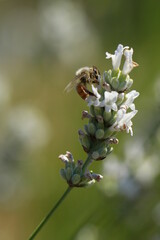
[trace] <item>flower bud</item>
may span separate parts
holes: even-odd
[[[66,155],[68,159],[72,164],[74,161],[73,155],[70,153],[72,152],[66,151]]]
[[[98,129],[95,134],[95,137],[98,139],[102,139],[104,136],[104,130],[102,129]]]
[[[92,154],[92,158],[95,160],[97,160],[99,158],[99,154],[98,151],[94,151]]]
[[[106,91],[111,92],[111,88],[109,84],[105,82],[104,81],[103,85],[102,85],[105,90]]]
[[[99,151],[99,160],[104,160],[102,159],[106,158],[108,151],[108,149],[106,147],[104,148],[99,149],[98,153]]]
[[[112,70],[107,70],[109,71],[105,71],[103,75],[103,78],[105,81],[106,82],[110,84],[111,84],[111,78],[112,80],[111,74],[112,76]]]
[[[92,104],[90,107],[90,111],[91,115],[95,116],[94,110],[94,106]]]
[[[66,180],[66,173],[64,169],[60,169],[60,174],[62,178]]]
[[[90,148],[90,141],[89,136],[85,134],[82,130],[79,130],[78,132],[80,141],[86,152],[88,152]]]
[[[109,138],[108,141],[109,144],[118,144],[119,142],[119,140],[117,138],[113,137],[114,138]]]
[[[72,174],[72,168],[71,167],[67,167],[65,171],[67,181],[68,179],[68,182],[71,178]]]
[[[77,166],[82,167],[83,165],[83,160],[78,160],[77,162]]]
[[[94,160],[98,161],[102,160],[106,158],[108,154],[108,152],[107,148],[103,148],[105,149],[101,149],[97,152],[99,153],[99,157],[98,157],[95,159]]]
[[[88,132],[92,135],[94,135],[96,131],[96,128],[94,124],[93,123],[89,123],[88,126]]]
[[[85,123],[84,128],[87,134],[89,134],[88,128],[88,124],[87,126]]]
[[[85,135],[85,134],[80,128],[78,131],[79,137],[84,137]]]
[[[121,73],[120,72],[119,80],[119,84],[117,88],[117,91],[120,92],[124,91],[126,88],[127,82],[126,77],[127,79],[127,76]]]
[[[112,112],[112,116],[109,122],[110,125],[112,125],[116,122],[117,116],[118,115],[114,112],[113,114]]]
[[[107,128],[104,132],[104,139],[105,139],[111,136],[113,132],[110,128]]]
[[[91,114],[87,113],[89,112],[84,110],[82,113],[82,120],[86,118],[89,119],[93,118],[92,117]]]
[[[73,184],[75,185],[79,183],[81,179],[79,174],[75,174],[71,177],[73,178],[71,179]]]
[[[103,116],[104,121],[107,122],[111,119],[112,113],[111,115],[111,111],[109,112],[104,111]]]
[[[107,148],[107,155],[108,155],[113,151],[113,147],[109,146]]]
[[[125,97],[124,93],[120,93],[119,95],[118,93],[118,98],[116,104],[119,105],[123,103],[121,102],[123,102]]]
[[[74,170],[74,174],[78,174],[81,175],[82,171],[82,166],[77,166]]]
[[[117,91],[120,92],[121,92],[125,91],[127,87],[127,83],[126,80],[122,82],[121,82],[118,87]]]
[[[98,122],[97,125],[97,129],[103,129],[104,131],[104,123],[102,123]]]
[[[99,116],[96,116],[96,118],[98,122],[99,123],[103,124],[104,120],[103,122],[103,117],[101,115],[97,115]]]
[[[113,77],[112,79],[112,83],[111,84],[114,90],[117,90],[119,86],[119,81],[117,77]]]
[[[98,183],[102,178],[103,180],[103,176],[99,174],[93,173],[92,174],[92,178],[96,180]]]
[[[103,111],[103,108],[99,107],[94,107],[94,112],[96,116],[101,115],[102,115]]]
[[[133,80],[129,78],[131,77],[129,75],[125,75],[121,74],[119,80],[120,83],[118,89],[119,92],[125,91],[125,90],[130,88],[132,86],[133,82]]]
[[[82,144],[85,148],[89,150],[90,148],[90,141],[88,136],[86,134],[81,140]]]
[[[66,163],[70,162],[69,161],[66,155],[61,154],[61,156],[60,154],[58,158],[62,160],[62,162]]]
[[[90,186],[94,184],[96,182],[95,179],[92,179],[92,180],[86,183],[85,186]]]
[[[90,180],[94,179],[92,177],[92,171],[87,171],[84,176],[85,176],[86,179]]]
[[[117,67],[116,71],[114,68],[112,71],[112,72],[111,76],[114,77],[118,78],[120,71]]]
[[[125,75],[121,72],[119,76],[119,82],[121,83],[127,80],[128,75]]]
[[[132,85],[133,84],[133,80],[131,79],[130,78],[127,82],[127,89],[129,89]]]

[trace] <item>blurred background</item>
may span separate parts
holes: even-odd
[[[160,96],[160,31],[159,27],[160,17],[160,1],[140,0],[98,1],[92,0],[82,1],[60,0],[20,0],[0,0],[0,122],[0,240],[25,240],[66,189],[66,184],[60,176],[59,171],[63,165],[58,158],[59,154],[63,153],[67,150],[71,151],[76,159],[85,159],[85,155],[78,141],[77,130],[83,127],[84,123],[81,119],[81,112],[86,108],[86,104],[74,91],[69,94],[63,92],[64,88],[73,78],[76,70],[83,66],[97,66],[102,72],[112,66],[110,62],[105,60],[105,51],[113,53],[119,43],[133,47],[134,51],[134,59],[140,66],[132,71],[130,75],[135,80],[132,88],[140,92],[140,96],[136,101],[136,107],[139,111],[134,120],[134,136],[119,134],[120,144],[114,148],[114,152],[104,161],[95,163],[93,169],[103,174],[104,179],[90,188],[84,189],[74,189],[37,237],[40,240],[68,240],[72,239],[79,240],[85,239],[90,240],[108,239],[117,240],[133,239],[142,240],[160,240]]]

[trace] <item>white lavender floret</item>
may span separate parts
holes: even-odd
[[[123,56],[123,51],[128,48],[127,46],[125,47],[124,48],[122,44],[119,44],[115,52],[115,54],[111,54],[107,52],[106,53],[106,59],[112,58],[112,65],[114,70],[118,70],[120,66],[121,62],[122,54]]]
[[[115,131],[126,131],[128,134],[130,131],[131,135],[132,136],[133,136],[133,132],[132,127],[133,124],[131,120],[136,114],[139,111],[135,110],[128,113],[124,113],[126,112],[122,109],[121,109],[119,110],[118,110],[117,114],[117,118],[115,123],[110,127],[110,130]]]
[[[109,92],[105,91],[104,94],[104,100],[98,105],[101,107],[105,107],[105,111],[108,112],[110,112],[112,110],[117,111],[117,107],[116,103],[118,95],[119,94],[115,91]]]

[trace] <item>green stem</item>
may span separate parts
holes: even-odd
[[[91,154],[89,154],[82,168],[82,172],[84,173],[87,167],[91,164],[92,160]]]
[[[62,196],[58,201],[53,207],[50,211],[46,216],[40,223],[31,235],[28,240],[33,240],[39,232],[41,229],[49,219],[51,216],[55,211],[68,194],[71,190],[73,188],[69,187],[67,189]]]

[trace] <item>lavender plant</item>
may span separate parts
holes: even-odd
[[[119,142],[116,136],[117,132],[122,131],[130,132],[131,136],[133,135],[132,124],[133,126],[131,119],[136,115],[137,111],[135,108],[134,100],[139,96],[138,92],[134,90],[128,92],[134,81],[130,78],[129,73],[135,67],[139,65],[132,61],[133,49],[128,47],[123,47],[123,45],[119,44],[116,51],[113,55],[107,52],[106,53],[106,57],[107,59],[111,58],[113,69],[104,72],[102,77],[99,77],[97,86],[91,85],[92,89],[93,95],[88,95],[85,100],[89,107],[89,111],[82,111],[82,119],[87,118],[88,120],[88,124],[84,126],[84,130],[79,129],[78,133],[80,142],[84,150],[88,154],[86,161],[79,160],[75,163],[73,156],[68,150],[66,154],[58,156],[66,166],[60,170],[61,177],[62,176],[70,187],[84,187],[99,181],[104,177],[98,173],[95,173],[89,170],[89,166],[95,161],[104,160],[113,150],[113,145]],[[121,71],[120,68],[121,60],[124,55],[125,61]]]
[[[85,101],[89,108],[89,111],[82,111],[82,119],[88,119],[88,124],[84,125],[84,129],[78,131],[79,139],[84,150],[87,154],[87,158],[85,161],[81,160],[75,161],[73,155],[68,150],[65,154],[61,154],[59,157],[64,164],[64,168],[60,169],[60,174],[69,186],[68,188],[57,203],[46,216],[35,230],[29,239],[30,240],[34,239],[37,234],[57,208],[68,194],[74,187],[85,187],[101,180],[103,176],[88,169],[95,161],[99,161],[105,159],[113,150],[113,145],[119,142],[116,136],[117,132],[124,131],[133,135],[132,124],[132,118],[136,115],[137,111],[135,108],[134,100],[140,95],[136,90],[129,91],[134,81],[130,78],[129,74],[133,68],[138,66],[138,64],[132,61],[133,49],[127,46],[123,48],[123,45],[119,44],[114,54],[106,53],[106,59],[112,59],[112,64],[113,68],[103,72],[102,77],[99,73],[96,67],[93,67],[94,71],[98,72],[96,76],[96,80],[92,81],[92,74],[88,75],[90,76],[85,83],[90,83],[92,92],[87,89],[85,85],[83,89],[83,84],[79,85],[79,89],[76,90]],[[124,64],[122,70],[120,68],[122,56],[125,58]],[[91,68],[85,67],[85,72]],[[83,70],[79,69],[76,74]],[[87,75],[83,75],[83,78]]]

